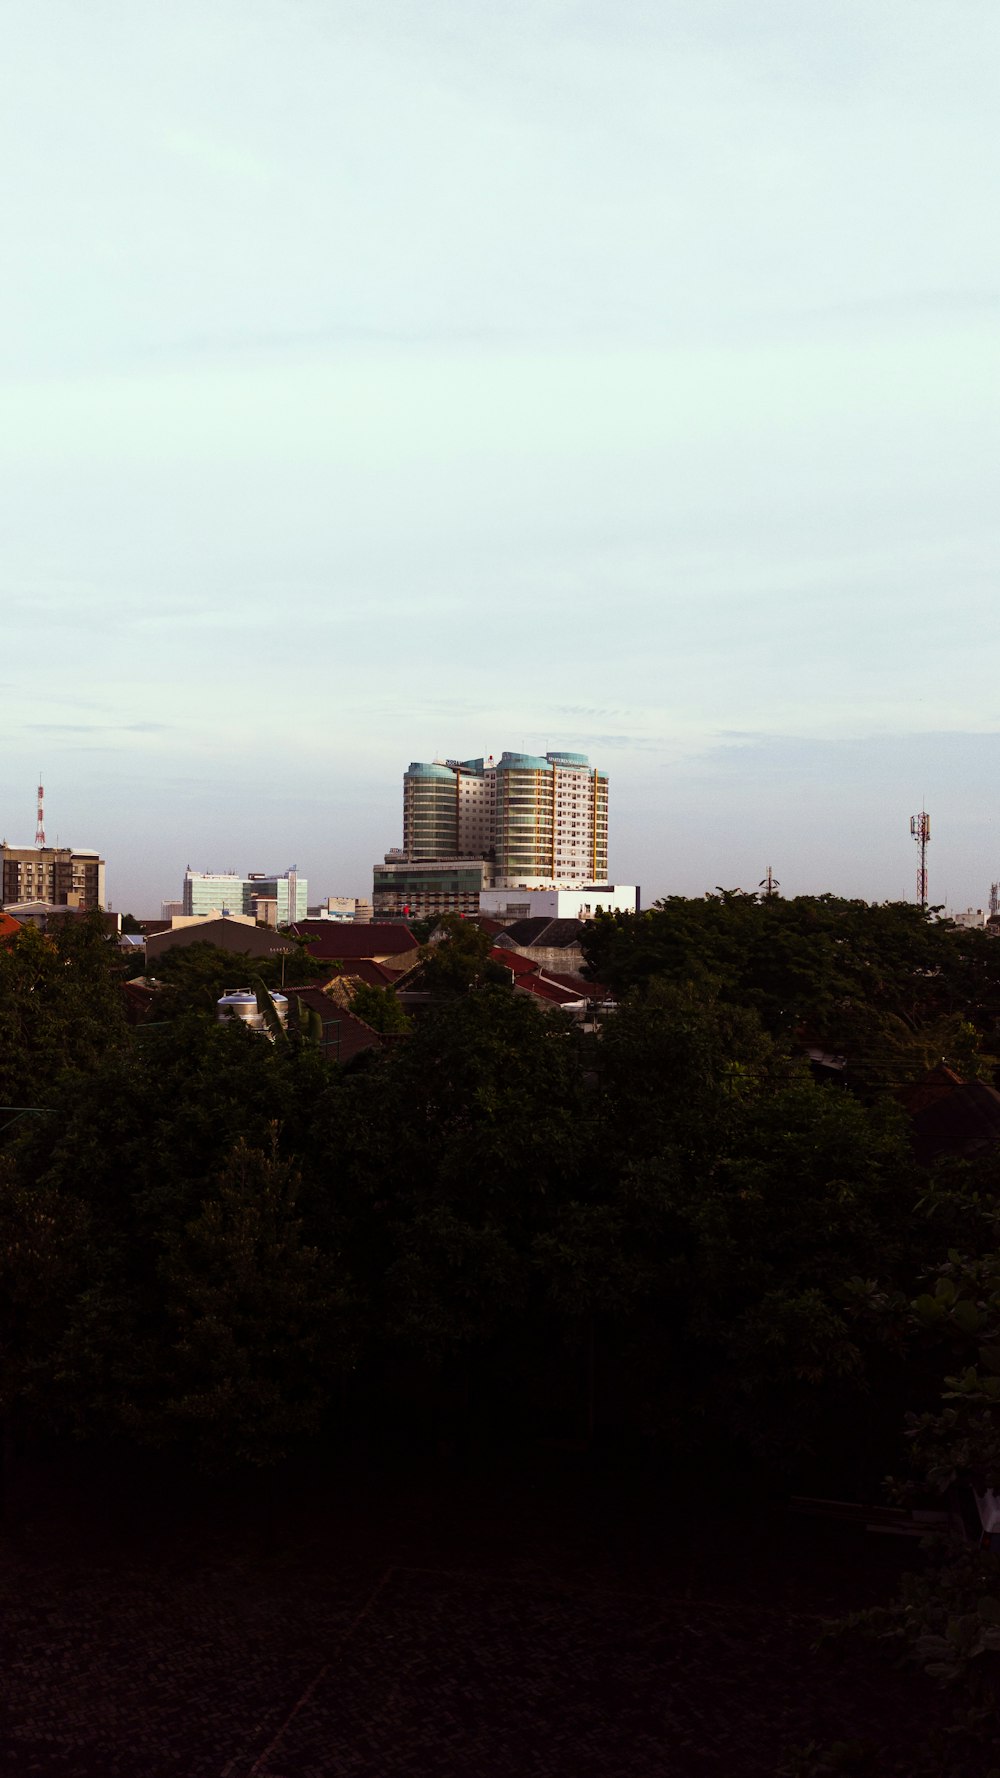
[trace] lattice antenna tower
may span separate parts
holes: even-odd
[[[46,844],[44,826],[44,815],[43,811],[44,793],[43,783],[39,782],[37,790],[37,813],[35,839],[35,845],[43,848]],[[41,778],[41,771],[38,777]]]
[[[1000,882],[992,882],[990,889],[989,907],[991,918],[996,917],[1000,912]]]
[[[910,827],[911,835],[919,847],[920,861],[917,873],[917,896],[922,909],[926,909],[928,898],[928,875],[926,861],[926,853],[930,838],[930,817],[925,809],[911,818]]]

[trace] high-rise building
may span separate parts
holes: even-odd
[[[608,778],[590,766],[586,755],[551,751],[543,757],[505,751],[496,767],[493,806],[494,855],[498,887],[542,888],[606,882],[608,869]]]
[[[105,862],[95,850],[41,845],[11,848],[5,841],[0,846],[0,905],[40,902],[55,906],[87,910],[105,906]]]
[[[206,915],[212,912],[254,916],[262,924],[283,926],[306,917],[308,901],[308,882],[294,868],[280,875],[197,872],[188,867],[183,882],[183,912],[185,916]]]
[[[481,891],[490,888],[550,889],[606,884],[608,865],[608,780],[580,753],[548,752],[544,757],[506,751],[499,757],[412,763],[404,775],[404,832],[402,849],[386,854],[384,865],[375,866],[373,894],[375,912],[417,915],[449,911],[468,912],[476,910]]]
[[[482,758],[463,761],[412,762],[404,776],[403,855],[407,862],[487,855],[491,843],[492,821],[492,758],[487,766]]]

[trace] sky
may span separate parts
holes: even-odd
[[[654,896],[758,884],[770,864],[784,892],[912,899],[917,861],[908,819],[931,811],[930,900],[982,907],[1000,870],[997,589],[1000,458],[1000,135],[995,124],[1000,8],[985,0],[415,0],[8,0],[1,8],[0,204],[0,838],[30,844],[39,770],[45,783],[47,839],[102,850],[112,905],[148,916],[179,893],[184,869],[301,870],[311,895],[370,893],[372,863],[402,840],[402,774],[410,760],[526,749],[583,751],[610,776],[610,876]]]

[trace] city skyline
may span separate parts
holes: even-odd
[[[297,862],[315,894],[366,893],[373,861],[398,839],[398,781],[409,758],[462,755],[476,735],[533,753],[575,749],[600,759],[613,784],[609,874],[654,896],[757,884],[771,863],[785,892],[915,899],[911,813],[931,810],[930,902],[982,906],[1000,866],[995,808],[1000,722],[994,669],[999,245],[988,225],[999,163],[993,85],[1000,17],[986,1],[893,0],[816,12],[791,0],[681,0],[659,9],[551,0],[482,12],[449,0],[195,6],[42,0],[11,15],[4,36],[13,79],[0,129],[17,176],[0,196],[8,268],[0,295],[0,437],[7,511],[0,553],[0,825],[13,845],[29,842],[41,763],[50,841],[100,848],[114,907],[148,914],[178,894],[184,868]]]
[[[866,900],[919,900],[919,856],[912,848],[912,815],[904,826],[911,844],[903,853],[904,861],[910,863],[909,885],[896,894],[878,895],[857,887],[837,888],[798,880],[785,884],[779,871],[770,860],[764,867],[765,878],[753,879],[754,860],[747,854],[745,838],[741,848],[735,844],[730,848],[730,859],[742,856],[750,871],[739,878],[730,874],[724,881],[706,882],[700,887],[692,886],[691,859],[678,866],[678,875],[686,880],[661,891],[646,890],[640,882],[644,906],[649,906],[662,895],[676,894],[700,896],[721,889],[739,889],[745,893],[753,893],[764,886],[767,871],[772,870],[776,892],[791,896],[830,893]],[[222,865],[216,860],[215,868],[206,863],[204,869],[195,869],[189,862],[179,876],[180,893],[175,896],[164,892],[147,907],[135,897],[116,898],[114,891],[114,860],[107,905],[120,913],[128,912],[149,917],[155,914],[159,904],[174,901],[181,907],[188,892],[188,879],[204,876],[207,880],[228,878],[245,888],[247,880],[254,880],[255,873],[242,872],[234,865]],[[951,895],[943,885],[952,867],[948,854],[929,849],[930,893],[928,899],[930,906],[946,906],[951,912],[963,912],[971,908],[987,908],[992,885],[1000,875],[975,885],[972,897],[967,900]],[[371,867],[368,868],[366,886],[345,891],[330,888],[323,880],[311,893],[312,902],[345,893],[364,899],[371,894]],[[273,883],[297,874],[300,884],[309,882],[310,872],[291,864],[284,872],[274,873],[256,872],[256,878]],[[124,883],[140,881],[141,875],[133,861],[126,856],[121,860],[122,870],[119,880]],[[832,822],[827,835],[833,857],[837,843],[836,826]],[[26,853],[33,850],[32,842],[26,841],[22,848],[6,839],[4,843]],[[607,875],[622,880],[624,873],[609,868]],[[383,857],[396,850],[401,858],[404,849],[390,846]],[[251,851],[258,850],[251,835],[247,842]],[[57,836],[48,849],[58,848],[61,840]],[[88,847],[74,847],[77,853],[87,853]],[[939,823],[935,818],[932,832],[937,835]],[[944,826],[947,839],[948,821],[946,814]],[[936,873],[934,867],[939,860],[940,868]]]

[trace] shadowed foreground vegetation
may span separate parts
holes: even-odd
[[[84,1443],[99,1460],[130,1446],[221,1476],[313,1452],[348,1471],[359,1442],[401,1452],[459,1448],[512,1455],[551,1440],[657,1467],[676,1490],[719,1486],[879,1499],[886,1471],[928,1504],[955,1480],[1000,1485],[1000,1161],[995,1152],[918,1166],[897,1089],[944,1059],[963,1079],[994,1080],[1000,942],[939,923],[911,907],[720,894],[699,903],[673,899],[642,915],[599,918],[588,937],[591,972],[619,1001],[594,1035],[441,953],[439,997],[408,1031],[342,1069],[329,1066],[306,1034],[265,1039],[211,1018],[212,960],[178,971],[147,1026],[124,1023],[117,956],[95,922],[65,922],[52,938],[27,930],[0,949],[0,1394],[9,1469],[38,1441]],[[965,1748],[991,1741],[1000,1635],[998,1558],[950,1544],[922,1566],[904,1602],[863,1623],[887,1653],[916,1659],[959,1700]],[[809,1047],[846,1060],[832,1084],[812,1078]]]

